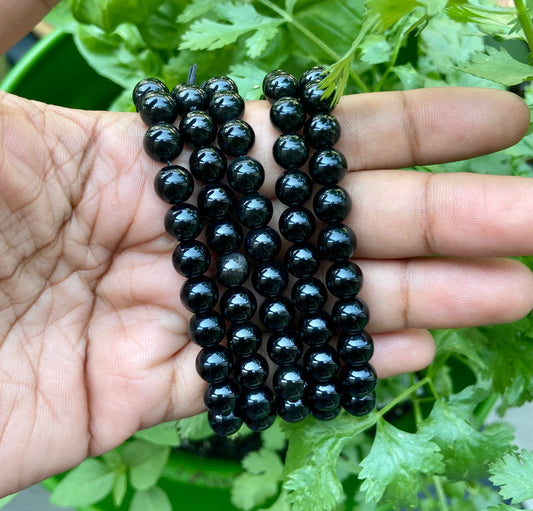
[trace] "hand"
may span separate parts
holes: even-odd
[[[193,367],[198,348],[187,339],[188,312],[180,305],[179,290],[183,280],[172,268],[170,254],[176,243],[164,233],[163,219],[167,206],[156,197],[152,184],[159,165],[144,154],[141,143],[145,128],[136,114],[76,111],[30,102],[0,92],[0,257],[0,467],[0,496],[8,494],[115,447],[139,429],[201,412],[203,384]],[[337,147],[347,156],[351,171],[342,183],[352,195],[354,207],[348,221],[358,236],[357,261],[366,276],[362,296],[373,314],[368,328],[376,342],[373,364],[380,378],[424,368],[431,362],[435,348],[427,328],[454,327],[513,321],[527,314],[533,305],[533,277],[519,262],[499,258],[532,253],[533,181],[529,179],[462,174],[430,174],[386,169],[462,159],[502,148],[518,141],[527,128],[528,110],[514,95],[490,90],[460,89],[432,89],[345,97],[335,111],[344,132]],[[245,117],[257,133],[253,154],[270,170],[263,191],[273,198],[273,184],[280,171],[271,160],[271,148],[277,134],[269,124],[266,102],[248,103]],[[187,165],[185,152],[177,162]]]

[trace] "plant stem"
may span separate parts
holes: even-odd
[[[487,417],[497,401],[499,396],[496,392],[493,392],[482,404],[479,409],[476,413],[473,418],[473,427],[477,430],[481,428],[486,418]]]
[[[520,24],[525,34],[527,43],[529,47],[530,52],[533,53],[533,22],[529,15],[527,10],[524,4],[523,0],[513,0],[517,13]]]
[[[408,397],[419,388],[430,382],[430,378],[426,376],[422,379],[413,385],[397,396],[389,403],[378,411],[376,414],[377,417],[383,417],[386,413]]]
[[[415,419],[415,423],[418,427],[419,424],[422,420],[422,415],[421,410],[420,403],[418,398],[414,397],[412,400]],[[415,383],[414,380],[414,376],[411,372],[410,376],[410,380],[412,385],[416,384]]]
[[[442,511],[447,511],[448,509],[447,501],[446,500],[446,496],[443,489],[441,479],[439,476],[433,476],[433,481],[437,495],[439,508]]]

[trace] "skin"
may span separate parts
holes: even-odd
[[[0,390],[0,466],[11,468],[0,472],[0,496],[9,494],[117,446],[139,429],[201,412],[203,384],[193,366],[199,348],[187,339],[187,322],[191,314],[181,306],[178,294],[184,279],[172,269],[170,255],[176,243],[164,233],[162,221],[167,207],[153,192],[153,177],[161,165],[149,159],[142,150],[143,125],[137,114],[76,111],[29,101],[0,92]],[[361,295],[373,313],[368,329],[375,339],[374,366],[380,378],[425,368],[434,356],[434,344],[427,328],[444,328],[508,322],[521,318],[533,308],[533,276],[525,266],[506,257],[533,253],[533,183],[531,179],[467,174],[430,174],[390,169],[462,159],[502,149],[517,142],[527,130],[529,114],[520,98],[500,91],[473,89],[431,89],[344,97],[335,111],[344,133],[338,147],[346,156],[351,168],[343,183],[355,204],[347,222],[358,235],[357,261],[366,276]],[[281,171],[271,160],[271,148],[277,134],[268,122],[268,103],[247,103],[245,118],[259,135],[252,153],[269,170],[263,193],[273,197],[274,181]],[[186,151],[176,162],[188,165]]]

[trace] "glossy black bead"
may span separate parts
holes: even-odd
[[[294,307],[288,299],[282,296],[265,298],[259,309],[259,318],[264,327],[271,331],[283,331],[290,327],[291,324],[294,317]]]
[[[268,376],[268,364],[266,360],[262,355],[256,353],[244,358],[239,358],[234,364],[234,376],[238,384],[246,388],[256,388],[262,385],[266,380]]]
[[[291,365],[297,362],[301,355],[303,350],[303,345],[296,330],[290,330],[282,332],[276,332],[271,334],[267,342],[267,353],[270,359],[278,366],[284,366]]]
[[[310,146],[319,150],[328,149],[337,143],[340,138],[341,130],[338,120],[333,115],[321,113],[309,118],[304,127],[304,135],[307,142]]]
[[[242,241],[242,230],[239,224],[229,219],[225,219],[223,220],[219,220],[209,224],[206,230],[206,242],[210,249],[217,254],[220,255],[236,252]]]
[[[340,261],[349,259],[353,254],[356,247],[356,239],[352,230],[347,226],[343,224],[332,224],[323,228],[318,237],[318,246],[322,257],[331,261]]]
[[[189,165],[192,175],[198,180],[205,183],[214,183],[219,182],[226,172],[227,161],[225,156],[220,149],[213,147],[205,147],[194,150],[191,154],[189,161]]]
[[[318,191],[315,196],[313,202],[313,208],[316,216],[325,223],[338,223],[343,221],[347,216],[351,209],[352,202],[348,192],[343,188],[339,186],[332,186],[330,187],[325,187]]]
[[[186,114],[181,120],[179,126],[179,130],[185,142],[194,148],[199,148],[209,146],[216,136],[216,126],[209,114],[200,110],[192,110]]]
[[[218,144],[222,151],[227,155],[236,157],[244,155],[250,150],[254,143],[255,139],[255,135],[251,126],[246,122],[239,119],[234,119],[226,122],[220,127],[217,138]]]
[[[304,370],[300,365],[292,365],[290,366],[283,366],[277,368],[273,376],[273,386],[276,393],[281,399],[292,401],[298,400],[302,398],[307,387]]]
[[[282,97],[274,102],[270,110],[270,120],[275,127],[283,133],[294,133],[299,131],[304,126],[306,115],[300,102],[298,99],[291,97]]]
[[[278,99],[288,96],[297,97],[299,93],[298,82],[293,75],[280,69],[269,72],[264,78],[262,86],[265,98],[272,103]]]
[[[274,397],[272,391],[264,385],[261,386],[253,389],[242,389],[238,404],[240,412],[244,418],[252,421],[262,419],[270,415],[275,408],[274,405]]]
[[[267,416],[260,419],[255,419],[253,420],[245,417],[245,423],[250,430],[257,432],[263,431],[269,428],[274,422],[276,418],[276,412],[273,408]]]
[[[173,206],[167,212],[164,219],[164,225],[167,233],[174,237],[180,242],[191,240],[197,237],[202,230],[203,224],[198,209],[193,204],[184,203],[179,205]]]
[[[233,210],[235,208],[236,202],[235,196],[233,192],[227,185],[211,183],[202,187],[198,195],[198,208],[201,215],[211,220],[218,220],[227,217]]]
[[[161,122],[171,124],[176,120],[178,113],[176,102],[170,93],[161,91],[151,91],[144,95],[140,103],[139,110],[142,121],[148,126]]]
[[[342,361],[351,366],[358,366],[368,363],[373,355],[374,349],[373,341],[370,335],[365,330],[350,334],[340,334],[337,343],[337,350]]]
[[[289,170],[281,174],[276,181],[275,188],[275,192],[278,199],[287,206],[296,206],[304,204],[311,197],[312,191],[312,182],[308,175],[299,170]]]
[[[182,151],[184,142],[177,128],[170,124],[161,123],[150,126],[146,132],[143,139],[143,146],[148,156],[157,161],[165,163],[169,162],[175,159]]]
[[[243,422],[241,418],[237,416],[232,412],[226,415],[216,414],[208,411],[208,422],[211,428],[215,434],[222,436],[228,436],[233,434],[237,432],[241,427]]]
[[[266,226],[271,219],[273,214],[273,207],[270,199],[259,193],[251,193],[243,196],[238,201],[236,214],[241,224],[252,229]]]
[[[314,312],[302,315],[299,322],[298,328],[302,341],[311,346],[320,346],[328,343],[334,337],[334,325],[331,316],[324,310]]]
[[[205,110],[207,107],[207,98],[205,92],[200,88],[191,84],[178,84],[173,89],[171,93],[175,100],[178,108],[178,111],[181,116],[185,116],[189,112],[195,110]]]
[[[202,84],[202,88],[208,98],[219,92],[226,91],[232,91],[238,93],[238,88],[235,82],[230,78],[226,76],[214,76]]]
[[[139,111],[141,101],[144,96],[148,93],[154,91],[166,92],[168,94],[169,90],[165,84],[161,80],[154,78],[146,78],[139,81],[134,87],[132,95],[132,99],[137,111]]]
[[[250,270],[248,262],[244,255],[239,252],[234,252],[219,256],[216,263],[216,279],[222,286],[231,287],[240,286],[247,280]]]
[[[254,295],[249,289],[241,287],[234,287],[225,291],[221,298],[220,305],[221,312],[225,319],[233,323],[242,323],[250,321],[255,313],[257,306],[256,299]]]
[[[275,230],[268,226],[266,226],[250,230],[245,236],[244,245],[245,250],[249,257],[256,261],[265,262],[273,260],[278,254],[281,248],[281,239],[279,235]]]
[[[339,298],[349,299],[355,297],[359,292],[363,283],[363,275],[359,266],[352,262],[347,260],[345,261],[339,261],[331,265],[326,272],[326,284],[330,293]]]
[[[284,133],[275,142],[273,148],[273,153],[274,159],[278,165],[285,169],[291,170],[300,168],[306,162],[309,155],[309,147],[302,136],[294,133]]]
[[[301,278],[310,277],[316,273],[320,266],[320,256],[318,250],[313,245],[304,243],[291,246],[286,252],[285,257],[285,262],[288,272],[297,277]]]
[[[201,276],[197,277],[192,277],[186,280],[181,289],[180,296],[182,303],[187,309],[197,314],[208,312],[216,305],[218,298],[218,288],[213,279],[205,276]]]
[[[348,396],[350,395],[343,395],[341,399],[341,403],[343,407],[346,411],[352,415],[357,416],[363,416],[369,414],[375,407],[376,402],[376,398],[375,393],[372,392],[362,397]]]
[[[314,66],[304,71],[300,77],[299,82],[299,87],[302,91],[307,84],[307,83],[321,79],[322,79],[327,75],[326,68],[322,66]]]
[[[321,421],[329,421],[335,419],[340,413],[342,409],[341,406],[335,408],[327,411],[319,410],[315,408],[311,408],[312,416]]]
[[[339,360],[335,349],[330,344],[325,344],[323,345],[309,348],[304,355],[304,366],[306,374],[314,381],[321,382],[332,380],[335,376],[339,368]]]
[[[300,421],[306,418],[310,411],[309,406],[301,399],[293,401],[286,400],[279,398],[276,401],[276,405],[277,411],[280,417],[287,422],[291,423],[295,423]]]
[[[176,165],[171,165],[163,168],[157,173],[154,182],[154,188],[158,196],[164,201],[170,204],[180,204],[185,201],[191,196],[194,189],[194,181],[190,172],[182,166]]]
[[[343,333],[355,333],[364,329],[369,320],[369,310],[365,303],[360,298],[354,298],[349,300],[339,300],[333,305],[332,312],[332,318],[337,329]]]
[[[280,232],[284,238],[293,243],[301,243],[308,240],[314,233],[316,226],[316,222],[313,213],[303,206],[296,206],[284,210],[279,219],[279,226]]]
[[[377,383],[377,376],[374,370],[370,364],[367,364],[359,366],[353,366],[345,365],[341,371],[339,377],[341,388],[344,394],[356,397],[361,397],[374,391]]]
[[[214,346],[221,342],[225,334],[225,322],[222,316],[218,313],[214,311],[210,311],[210,312],[193,315],[189,322],[188,331],[188,335],[191,341],[202,347]]]
[[[309,172],[312,179],[316,182],[323,185],[334,185],[343,179],[347,171],[347,163],[346,159],[342,153],[335,149],[324,149],[313,153],[309,160]]]
[[[323,89],[319,87],[321,80],[317,80],[311,81],[304,86],[301,93],[301,99],[304,110],[309,114],[328,113],[332,108],[332,96],[328,97],[325,97]]]
[[[245,106],[244,101],[240,95],[233,91],[221,91],[211,95],[209,102],[209,112],[216,123],[221,124],[227,121],[240,118],[244,112]]]
[[[210,265],[211,257],[210,253],[206,245],[196,240],[190,240],[178,244],[174,250],[172,256],[172,263],[176,271],[183,276],[188,277],[200,276],[206,272]]]
[[[248,156],[242,156],[232,161],[228,167],[227,174],[228,183],[236,192],[244,194],[255,192],[261,187],[264,181],[265,177],[264,169],[260,162],[255,159]]]
[[[258,326],[251,322],[243,322],[245,323],[232,324],[228,329],[226,337],[228,347],[234,356],[239,357],[246,357],[255,354],[258,350],[262,342],[262,334]]]
[[[317,279],[312,277],[296,280],[292,288],[291,295],[292,302],[297,309],[304,313],[314,312],[322,309],[327,299],[327,291],[323,283]]]
[[[317,382],[308,386],[306,396],[312,407],[312,409],[326,412],[334,410],[340,406],[341,394],[335,381],[329,381],[327,382]]]
[[[261,295],[267,297],[273,297],[282,294],[288,284],[288,273],[284,266],[274,261],[270,261],[257,264],[252,272],[252,284],[255,290]]]
[[[210,383],[215,383],[223,381],[227,378],[231,371],[232,367],[232,359],[231,354],[224,346],[216,345],[218,346],[207,347],[203,348],[198,354],[196,360],[196,368],[198,373],[201,378]]]
[[[239,389],[235,382],[229,379],[225,379],[220,382],[208,384],[204,390],[203,399],[207,409],[214,414],[219,415],[227,415],[234,411],[237,403]]]

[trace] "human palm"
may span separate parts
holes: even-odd
[[[0,465],[11,469],[0,474],[0,495],[9,493],[115,447],[139,429],[202,411],[203,381],[195,374],[194,361],[199,348],[187,340],[187,322],[190,315],[180,304],[179,291],[183,278],[172,269],[170,254],[175,243],[164,232],[162,220],[167,207],[153,192],[153,177],[160,166],[142,151],[143,125],[136,114],[75,111],[31,102],[0,93],[0,251],[2,263],[0,276]],[[527,125],[527,110],[516,97],[492,91],[456,89],[354,96],[345,98],[335,111],[344,132],[338,148],[347,156],[351,170],[343,184],[351,193],[354,207],[347,221],[358,235],[357,261],[366,276],[362,296],[373,314],[369,327],[375,342],[374,366],[380,378],[425,367],[433,357],[433,342],[426,328],[451,327],[511,321],[524,315],[533,307],[532,274],[517,262],[496,258],[531,253],[532,180],[470,175],[437,175],[385,169],[464,158],[502,148],[520,139]],[[263,101],[247,104],[246,118],[257,132],[254,154],[268,171],[263,193],[273,197],[273,185],[280,170],[271,160],[271,147],[276,135],[268,120],[268,107]],[[187,165],[185,152],[177,161]]]

